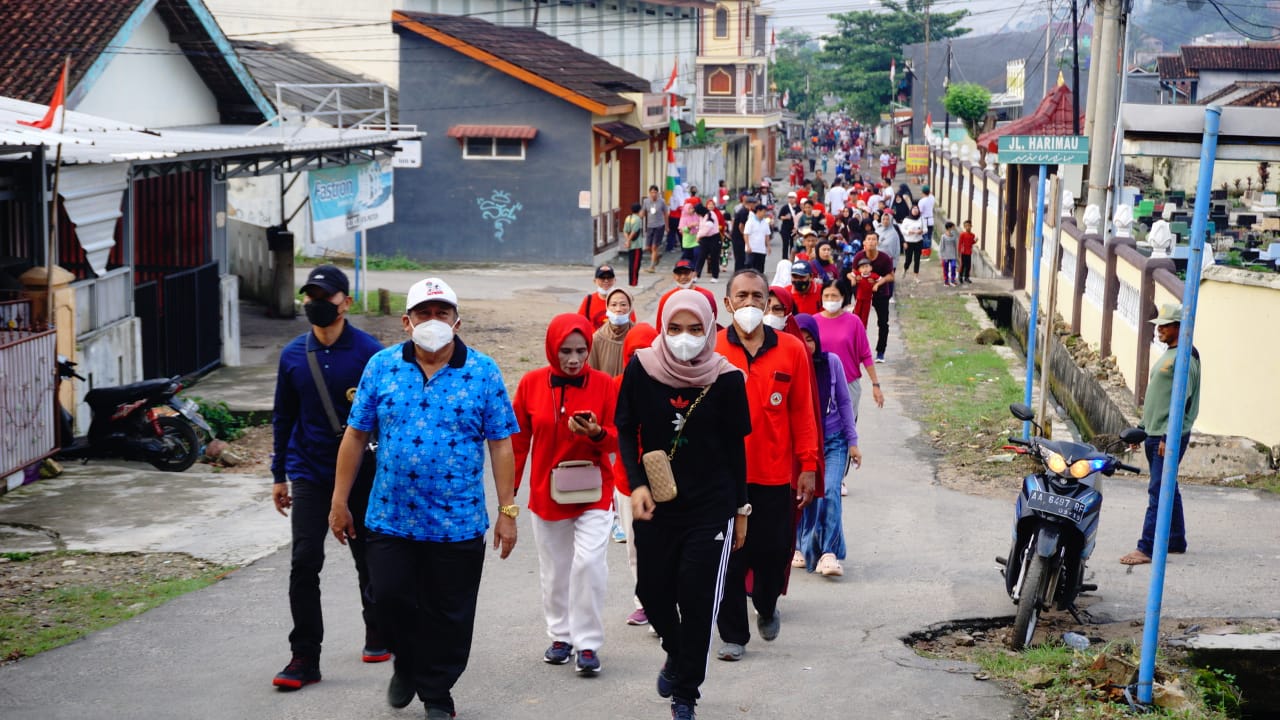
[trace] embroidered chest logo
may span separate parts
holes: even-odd
[[[776,407],[782,404],[783,400],[783,395],[779,392],[774,392],[770,397],[770,404]]]

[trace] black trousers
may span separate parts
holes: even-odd
[[[324,543],[330,534],[328,520],[334,483],[295,481],[291,483],[292,506],[290,514],[292,533],[292,544],[289,595],[293,626],[289,639],[292,653],[317,657],[321,652],[324,630],[321,602],[320,575],[325,559]],[[383,643],[377,631],[370,592],[364,521],[373,474],[360,473],[349,497],[349,507],[353,516],[357,537],[348,543],[356,568],[366,634],[366,647]]]
[[[904,256],[905,254],[905,264],[903,269],[904,275],[907,270],[912,269],[912,264],[914,259],[914,273],[919,274],[923,246],[923,242],[917,242],[913,243],[904,243],[905,247]]]
[[[748,266],[745,248],[745,239],[737,236],[731,236],[731,241],[734,257],[734,273]]]
[[[632,527],[637,557],[637,576],[636,593],[651,624],[662,640],[662,646],[667,655],[666,667],[673,680],[675,697],[689,701],[700,699],[699,687],[705,679],[711,634],[721,597],[732,540],[732,519],[727,523],[713,523],[685,528],[636,521]]]
[[[385,628],[389,648],[395,655],[395,673],[411,681],[419,698],[427,705],[455,713],[451,690],[467,666],[472,640],[477,598],[484,557],[484,537],[453,543],[415,541],[370,530],[368,544],[368,559],[380,627]]]
[[[628,259],[628,276],[629,284],[632,288],[638,285],[643,249],[632,249],[627,251]]]
[[[753,253],[748,254],[748,261],[746,266],[755,270],[763,274],[765,273],[765,265],[767,257],[766,253]]]
[[[679,218],[669,218],[668,220],[665,250],[667,252],[674,251],[680,241],[680,234],[678,230]]]
[[[746,598],[746,576],[749,569],[753,574],[752,603],[761,617],[772,618],[784,586],[795,542],[793,493],[790,485],[768,486],[748,484],[748,497],[753,509],[750,517],[744,546],[730,556],[722,601],[717,623],[721,638],[725,643],[747,644],[750,636]]]
[[[959,276],[961,281],[965,282],[970,280],[970,276],[972,264],[972,254],[962,254],[959,256],[960,264]]]
[[[695,262],[695,271],[700,279],[703,271],[704,263],[713,278],[719,278],[720,270],[721,241],[718,235],[699,238]]]
[[[872,306],[875,312],[877,324],[876,354],[883,355],[887,346],[889,331],[889,316],[891,295],[882,296],[876,295],[872,299]]]

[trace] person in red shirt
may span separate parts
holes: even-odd
[[[614,478],[609,456],[618,449],[614,420],[616,389],[612,377],[587,365],[593,329],[582,315],[565,313],[552,318],[544,341],[548,366],[526,373],[519,383],[512,403],[521,429],[513,438],[517,493],[526,463],[530,464],[529,499],[535,542],[538,548],[543,604],[547,632],[554,641],[542,657],[548,664],[565,664],[576,651],[578,673],[593,674],[601,670],[597,653],[604,640],[603,611],[607,586],[607,548],[611,528]],[[596,500],[561,504],[555,499],[554,475],[563,462],[586,461],[600,474],[600,490]]]
[[[791,267],[791,285],[789,289],[792,295],[796,308],[797,314],[815,314],[821,310],[821,298],[822,284],[812,280],[812,268],[809,262],[797,261]]]
[[[595,269],[594,281],[596,291],[585,296],[576,312],[590,321],[592,325],[593,331],[602,327],[607,320],[607,296],[613,288],[616,278],[612,265],[604,264]]]
[[[718,333],[716,350],[745,373],[752,431],[747,440],[747,493],[752,508],[744,547],[731,555],[717,624],[723,644],[716,656],[723,661],[741,660],[750,637],[746,601],[746,577],[749,570],[753,574],[752,603],[759,614],[757,627],[764,641],[775,640],[781,627],[777,603],[785,585],[795,540],[794,509],[808,505],[814,497],[819,451],[811,362],[803,343],[790,334],[779,333],[762,323],[769,291],[765,276],[752,270],[738,271],[729,283],[725,309],[733,314],[733,324]],[[792,490],[793,464],[797,460],[800,465],[796,490]]]
[[[711,304],[713,320],[717,313],[717,301],[715,295],[710,291],[696,285],[694,266],[692,262],[682,259],[675,264],[673,271],[673,278],[675,286],[662,295],[658,303],[656,318],[660,318],[665,304],[672,294],[681,289],[691,289],[701,293]]]
[[[960,262],[959,277],[959,283],[971,283],[970,275],[971,271],[973,250],[976,243],[976,236],[972,231],[972,222],[966,219],[963,223],[963,232],[959,235],[958,246],[959,258]]]
[[[864,257],[859,260],[853,276],[855,282],[854,289],[855,302],[854,307],[854,313],[862,320],[864,328],[868,322],[873,297],[877,288],[876,284],[880,277],[872,269],[872,262],[868,257]]]
[[[633,581],[637,583],[637,559],[633,531],[634,518],[630,502],[631,488],[626,475],[625,464],[620,453],[616,453],[613,465],[614,489],[614,507],[627,540],[626,554]],[[653,325],[641,322],[635,325],[628,334],[623,346],[623,364],[624,372],[614,377],[615,390],[620,393],[626,366],[632,358],[636,350],[651,346],[658,333]],[[638,597],[633,597],[635,609],[626,619],[626,624],[633,626],[648,625],[647,615]]]

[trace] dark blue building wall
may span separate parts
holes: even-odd
[[[498,261],[592,263],[592,223],[589,211],[578,207],[578,191],[590,189],[592,136],[591,113],[424,38],[401,32],[400,122],[414,124],[427,135],[422,139],[422,168],[395,170],[395,222],[369,232],[369,252],[389,256],[400,254],[423,261]],[[525,160],[464,160],[459,140],[447,136],[449,127],[461,124],[536,126],[538,136],[527,144]]]

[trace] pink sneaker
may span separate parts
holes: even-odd
[[[626,619],[626,623],[631,626],[643,626],[648,624],[647,616],[643,608],[639,608],[632,612]]]

